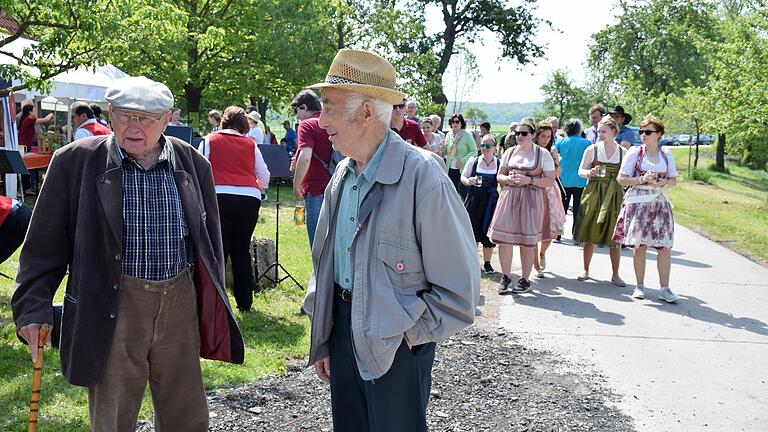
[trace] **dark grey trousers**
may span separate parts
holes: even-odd
[[[404,341],[398,349],[392,366],[384,376],[372,381],[365,381],[360,377],[354,356],[350,326],[351,303],[341,299],[338,295],[334,294],[334,329],[329,340],[331,379],[331,391],[334,432],[426,432],[426,409],[431,386],[431,372],[435,355],[435,343],[424,344],[409,349]]]

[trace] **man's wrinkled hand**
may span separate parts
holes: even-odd
[[[331,382],[330,361],[330,357],[326,357],[314,363],[314,368],[318,378],[324,382],[329,383]]]
[[[40,329],[43,324],[39,323],[32,323],[22,327],[18,332],[19,336],[26,341],[30,350],[31,358],[33,363],[37,363],[38,349],[38,337]],[[51,346],[51,331],[46,335],[45,345],[49,347]]]

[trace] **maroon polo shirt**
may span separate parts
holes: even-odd
[[[332,146],[326,131],[319,126],[319,119],[320,113],[316,112],[312,117],[302,121],[299,125],[297,132],[297,150],[297,156],[302,148],[309,148],[325,162],[329,162],[331,158]],[[302,193],[306,195],[308,193],[314,196],[322,195],[331,177],[326,168],[313,156],[301,186]]]
[[[395,131],[405,141],[422,148],[426,148],[427,144],[426,138],[424,136],[418,123],[412,120],[406,118],[402,127],[402,129],[398,130],[391,126],[391,130]]]

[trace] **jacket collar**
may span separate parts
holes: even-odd
[[[371,179],[371,184],[379,183],[386,184],[395,184],[401,177],[404,169],[405,157],[408,144],[395,132],[388,131],[388,136],[386,140],[383,144],[385,147],[378,166]],[[341,173],[345,173],[347,169],[354,168],[355,161],[348,157],[340,163],[342,169]],[[344,176],[337,176],[331,189],[337,189],[343,177]]]

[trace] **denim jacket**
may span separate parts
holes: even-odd
[[[396,134],[391,133],[378,168],[373,176],[370,190],[362,202],[351,247],[354,294],[352,300],[351,329],[356,360],[361,377],[365,380],[377,379],[388,371],[405,333],[413,345],[442,341],[472,323],[479,294],[480,278],[476,248],[469,217],[444,170],[433,154],[407,144]],[[312,249],[313,270],[304,304],[312,323],[309,365],[329,355],[328,342],[333,326],[334,277],[333,272],[333,246],[342,174],[353,160],[347,158],[340,163],[326,190]]]

